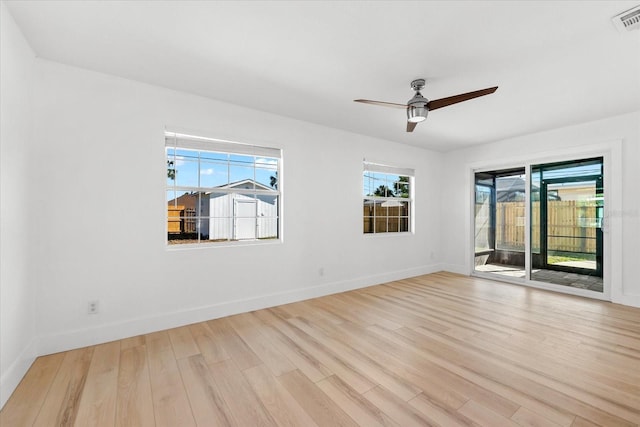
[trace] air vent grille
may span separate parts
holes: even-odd
[[[612,20],[617,29],[621,32],[625,32],[640,29],[640,5],[615,16]]]

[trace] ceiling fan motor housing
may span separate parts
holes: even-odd
[[[425,79],[417,79],[411,82],[411,86],[416,92],[413,98],[407,102],[407,121],[414,123],[418,123],[425,120],[427,118],[428,110],[427,106],[428,100],[419,93],[425,87]]]

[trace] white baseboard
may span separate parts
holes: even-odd
[[[34,361],[37,356],[37,339],[34,338],[25,348],[17,358],[0,378],[0,409],[4,406]]]
[[[615,303],[633,307],[640,308],[640,295],[634,295],[624,294],[620,296],[616,296],[612,298],[612,302]]]
[[[622,294],[618,292],[611,298],[611,302],[623,305],[640,308],[640,295]],[[469,277],[469,272],[465,265],[453,264],[442,264],[440,268],[444,271],[461,274]],[[568,288],[561,293],[571,294],[590,298],[594,298],[594,295],[580,289],[572,289]],[[527,285],[531,287],[548,290],[557,291],[556,287],[542,283],[532,282],[528,282]],[[497,276],[479,274],[478,276],[488,279],[498,281],[502,281],[510,283],[514,283],[514,281],[508,278],[504,278]],[[603,299],[597,297],[594,299]]]
[[[177,327],[236,314],[304,300],[407,278],[443,270],[441,265],[426,265],[413,268],[318,285],[312,287],[304,288],[205,306],[182,311],[167,313],[106,324],[95,327],[65,332],[61,334],[43,336],[39,338],[38,354],[42,355],[54,353],[112,341],[129,337]]]
[[[448,272],[455,273],[467,276],[469,275],[469,272],[467,266],[458,264],[441,264],[441,269]]]

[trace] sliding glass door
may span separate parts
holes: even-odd
[[[602,224],[604,208],[603,163],[602,158],[597,158],[532,166],[532,188],[536,196],[531,203],[531,229],[533,248],[531,260],[532,268],[531,279],[544,282],[602,292],[603,262],[604,247],[603,243]]]
[[[565,286],[603,293],[603,259],[604,249],[602,227],[604,208],[603,157],[595,158],[531,165],[527,176],[523,167],[508,169],[476,172],[474,183],[475,216],[474,243],[474,273],[487,274],[502,278],[506,276],[517,281],[532,281]]]
[[[514,278],[525,278],[525,188],[526,184],[524,167],[511,169],[475,173],[475,271],[494,274]]]

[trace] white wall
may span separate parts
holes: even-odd
[[[0,3],[0,204],[0,407],[2,407],[34,359],[36,330],[35,323],[35,295],[30,273],[30,211],[29,207],[31,163],[30,154],[31,104],[31,90],[33,83],[34,54],[19,30],[4,3]]]
[[[442,193],[448,195],[446,204],[442,204],[442,242],[442,260],[445,269],[466,274],[471,272],[471,187],[470,172],[473,167],[481,164],[494,167],[524,166],[526,162],[558,155],[580,158],[586,154],[599,151],[613,151],[611,158],[613,170],[608,170],[605,163],[605,186],[613,184],[605,195],[608,206],[611,244],[609,252],[612,256],[612,266],[606,274],[610,274],[612,301],[640,307],[640,283],[637,279],[637,257],[640,235],[640,112],[628,114],[558,129],[509,139],[486,145],[450,152],[445,155]],[[616,165],[616,156],[621,163]]]
[[[36,319],[43,354],[226,315],[233,313],[435,271],[440,241],[439,188],[442,154],[339,131],[257,111],[38,59],[34,128],[35,154],[29,168],[39,186],[29,205],[38,211],[35,219],[38,243],[34,261],[40,306]],[[165,188],[164,129],[165,125],[205,132],[209,136],[284,149],[280,188],[283,192],[283,243],[167,250],[165,243]],[[362,159],[416,169],[416,235],[364,236],[362,232]],[[100,314],[86,314],[87,301],[100,300]]]
[[[636,113],[443,154],[353,134],[38,59],[32,53],[2,3],[1,227],[0,354],[2,380],[0,405],[4,403],[36,354],[45,354],[235,313],[439,270],[469,272],[469,165],[480,160],[536,157],[559,147],[578,153],[587,145],[622,139],[620,207],[612,219],[619,222],[621,263],[619,302],[637,306],[640,300],[640,283],[635,278],[640,205],[640,113]],[[282,148],[283,243],[167,250],[164,233],[166,224],[164,126],[179,127],[230,140]],[[415,235],[364,236],[361,228],[362,159],[416,169]],[[98,299],[101,313],[87,315],[87,302]]]

